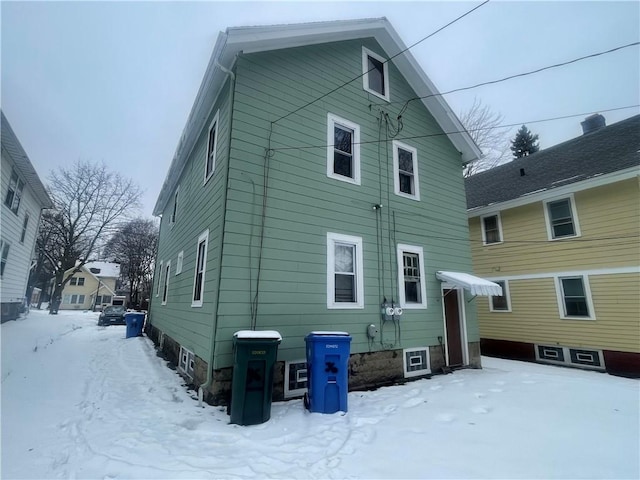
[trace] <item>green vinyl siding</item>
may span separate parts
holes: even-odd
[[[420,203],[393,194],[392,139],[379,143],[379,108],[395,121],[403,101],[416,96],[393,65],[389,65],[391,105],[364,91],[359,78],[336,92],[274,124],[271,139],[272,155],[269,159],[268,190],[256,329],[277,329],[283,336],[278,358],[288,360],[304,357],[304,336],[313,330],[344,330],[353,334],[352,353],[389,348],[405,348],[438,344],[437,337],[443,334],[440,282],[435,279],[436,269],[471,271],[467,223],[460,156],[420,101],[411,101],[403,116],[404,129],[397,138],[417,149],[421,198]],[[217,325],[215,369],[231,365],[231,342],[234,331],[251,327],[251,300],[255,294],[258,271],[265,151],[271,122],[361,74],[362,45],[382,54],[382,48],[370,41],[348,41],[239,56],[236,66],[236,85],[228,198]],[[382,328],[384,347],[377,338],[371,347],[365,333],[367,324],[380,322],[380,304],[383,298],[399,300],[395,249],[398,242],[424,247],[428,309],[404,311],[399,337],[390,323]],[[364,308],[352,310],[327,309],[326,246],[328,232],[361,237],[363,241],[364,283]],[[353,185],[327,177],[327,113],[334,114],[361,126],[361,185]],[[468,340],[478,341],[474,302],[467,303]],[[376,213],[371,206],[383,203],[382,213]],[[381,225],[381,246],[376,232]]]

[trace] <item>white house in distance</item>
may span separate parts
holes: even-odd
[[[42,209],[52,208],[53,204],[34,168],[4,114],[0,111],[1,119],[1,185],[2,205],[0,209],[0,261],[1,321],[3,322],[17,318],[25,298],[29,274],[35,247]]]

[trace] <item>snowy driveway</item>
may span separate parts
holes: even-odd
[[[308,414],[299,400],[274,403],[270,422],[248,428],[229,424],[224,408],[207,406],[201,409],[175,373],[166,367],[147,338],[125,339],[125,326],[97,327],[97,313],[61,312],[57,317],[33,310],[26,319],[2,324],[2,478],[156,479],[193,478],[558,478],[640,478],[639,412],[640,398],[639,382],[597,373],[484,358],[484,370],[467,370],[370,392],[350,392],[348,414]]]

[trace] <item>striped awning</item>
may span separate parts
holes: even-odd
[[[467,290],[473,295],[484,296],[502,296],[502,287],[494,282],[469,274],[460,272],[442,271],[436,271],[436,278],[442,281]]]

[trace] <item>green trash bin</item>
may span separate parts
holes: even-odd
[[[242,425],[252,425],[264,423],[270,419],[273,386],[274,366],[276,361],[278,345],[281,341],[281,335],[276,331],[239,331],[234,334],[233,341],[234,362],[233,367],[231,403],[230,410],[230,423]]]

